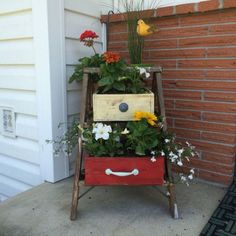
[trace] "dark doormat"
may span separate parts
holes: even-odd
[[[234,177],[234,181],[233,182],[229,188],[228,191],[219,205],[217,209],[216,209],[208,222],[201,232],[200,236],[236,236],[236,177]]]

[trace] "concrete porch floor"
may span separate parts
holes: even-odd
[[[193,236],[198,236],[200,232],[224,195],[226,189],[202,183],[195,183],[188,187],[181,184],[176,186],[177,198],[180,216],[180,219],[176,220],[172,219],[168,211],[168,203],[167,199],[160,191],[165,191],[165,188],[159,187],[156,189],[152,187],[96,187],[82,198],[79,200],[79,212],[77,220],[73,222],[69,220],[72,186],[72,178],[53,184],[46,183],[14,197],[0,204],[0,236],[88,236]],[[87,187],[82,187],[81,192],[86,191]]]

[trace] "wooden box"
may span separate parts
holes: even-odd
[[[93,94],[93,121],[126,121],[133,120],[135,111],[144,111],[154,113],[154,95],[150,90],[146,93],[142,94]]]
[[[157,157],[156,162],[152,162],[149,157],[113,157],[93,157],[85,156],[85,185],[91,186],[96,185],[162,185],[164,182],[164,157]]]

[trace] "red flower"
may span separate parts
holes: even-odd
[[[96,33],[90,30],[87,30],[83,32],[80,36],[80,41],[92,40],[92,39],[100,37],[96,34]]]
[[[103,55],[103,59],[106,63],[110,64],[111,63],[118,62],[120,59],[120,55],[117,53],[107,51],[107,53],[106,51]]]

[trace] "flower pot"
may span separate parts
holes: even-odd
[[[164,157],[158,157],[155,162],[151,162],[150,157],[97,157],[85,156],[85,185],[91,186],[96,185],[162,185],[164,182]]]
[[[142,111],[147,112],[154,113],[154,95],[149,89],[147,93],[139,94],[93,94],[93,121],[128,121],[133,120],[135,111]]]

